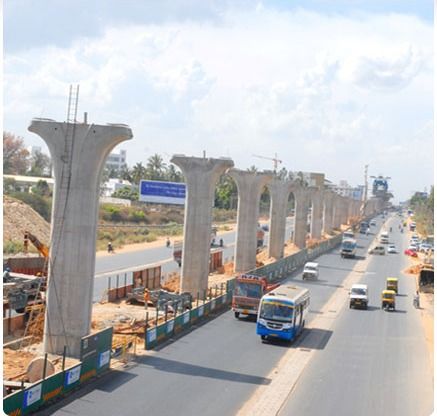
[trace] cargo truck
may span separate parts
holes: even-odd
[[[244,274],[237,277],[235,281],[235,287],[232,300],[232,309],[236,318],[239,318],[240,314],[257,316],[260,299],[267,293],[279,286],[281,283],[269,283],[265,277]]]

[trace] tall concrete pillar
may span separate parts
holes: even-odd
[[[237,229],[234,268],[235,272],[244,272],[252,269],[256,267],[256,256],[257,240],[256,242],[257,225],[259,217],[259,204],[262,191],[264,187],[274,176],[270,173],[255,173],[236,169],[232,169],[227,172],[236,182],[238,190],[238,202]]]
[[[341,202],[340,197],[339,195],[335,195],[333,202],[333,227],[339,229],[341,224]]]
[[[333,227],[334,201],[333,203],[334,197],[334,195],[332,191],[325,190],[323,193],[323,203],[324,207],[323,214],[323,232],[325,233],[329,233],[332,231]]]
[[[306,246],[307,225],[309,204],[308,192],[305,188],[297,187],[292,188],[295,198],[295,215],[294,244],[299,248],[305,248]]]
[[[269,190],[271,199],[270,214],[270,219],[269,244],[268,249],[269,257],[272,257],[276,259],[282,258],[284,254],[284,247],[286,224],[286,219],[288,199],[290,192],[291,181],[283,181],[277,178],[275,178],[267,185]]]
[[[322,232],[323,208],[323,192],[319,190],[314,190],[311,194],[312,209],[311,222],[311,237],[315,239],[320,239]]]
[[[33,119],[28,129],[37,134],[45,141],[50,151],[53,163],[55,183],[52,211],[50,253],[47,300],[44,334],[44,351],[50,353],[62,354],[65,345],[68,356],[79,358],[81,338],[90,332],[95,266],[97,217],[98,219],[99,184],[101,173],[107,156],[115,145],[132,138],[131,129],[123,125],[104,125],[63,123],[45,119]]]
[[[186,200],[184,226],[184,234],[180,291],[189,292],[194,296],[201,293],[208,288],[208,283],[212,214],[215,186],[220,176],[228,169],[234,165],[233,161],[227,158],[214,159],[210,158],[189,157],[182,155],[173,155],[171,162],[177,165],[183,172],[186,183]]]

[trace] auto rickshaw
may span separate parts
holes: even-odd
[[[383,290],[382,293],[381,297],[382,305],[382,309],[387,310],[395,310],[395,304],[396,292],[392,290]]]
[[[396,294],[397,296],[398,292],[398,278],[390,277],[389,276],[386,280],[386,289],[389,290],[393,290]]]

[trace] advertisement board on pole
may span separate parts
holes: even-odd
[[[186,187],[185,183],[142,180],[141,179],[139,187],[139,200],[143,202],[149,202],[169,204],[177,204],[184,205],[185,201]]]

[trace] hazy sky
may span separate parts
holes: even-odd
[[[42,139],[26,130],[32,117],[48,117],[63,122],[66,118],[69,84],[80,84],[79,114],[88,111],[88,120],[97,123],[126,123],[133,129],[134,138],[114,149],[127,149],[128,165],[146,161],[151,154],[160,153],[167,162],[173,153],[201,156],[204,149],[210,157],[229,156],[242,170],[254,164],[261,169],[272,169],[272,162],[251,156],[256,153],[272,158],[276,152],[286,168],[292,170],[323,172],[335,183],[344,178],[352,185],[362,184],[364,165],[369,164],[369,174],[391,176],[390,186],[397,200],[405,200],[415,190],[423,190],[433,184],[433,3],[429,0],[365,0],[240,1],[206,0],[174,1],[109,0],[105,1],[13,0],[4,3],[4,129],[25,138],[26,144],[43,145]]]

